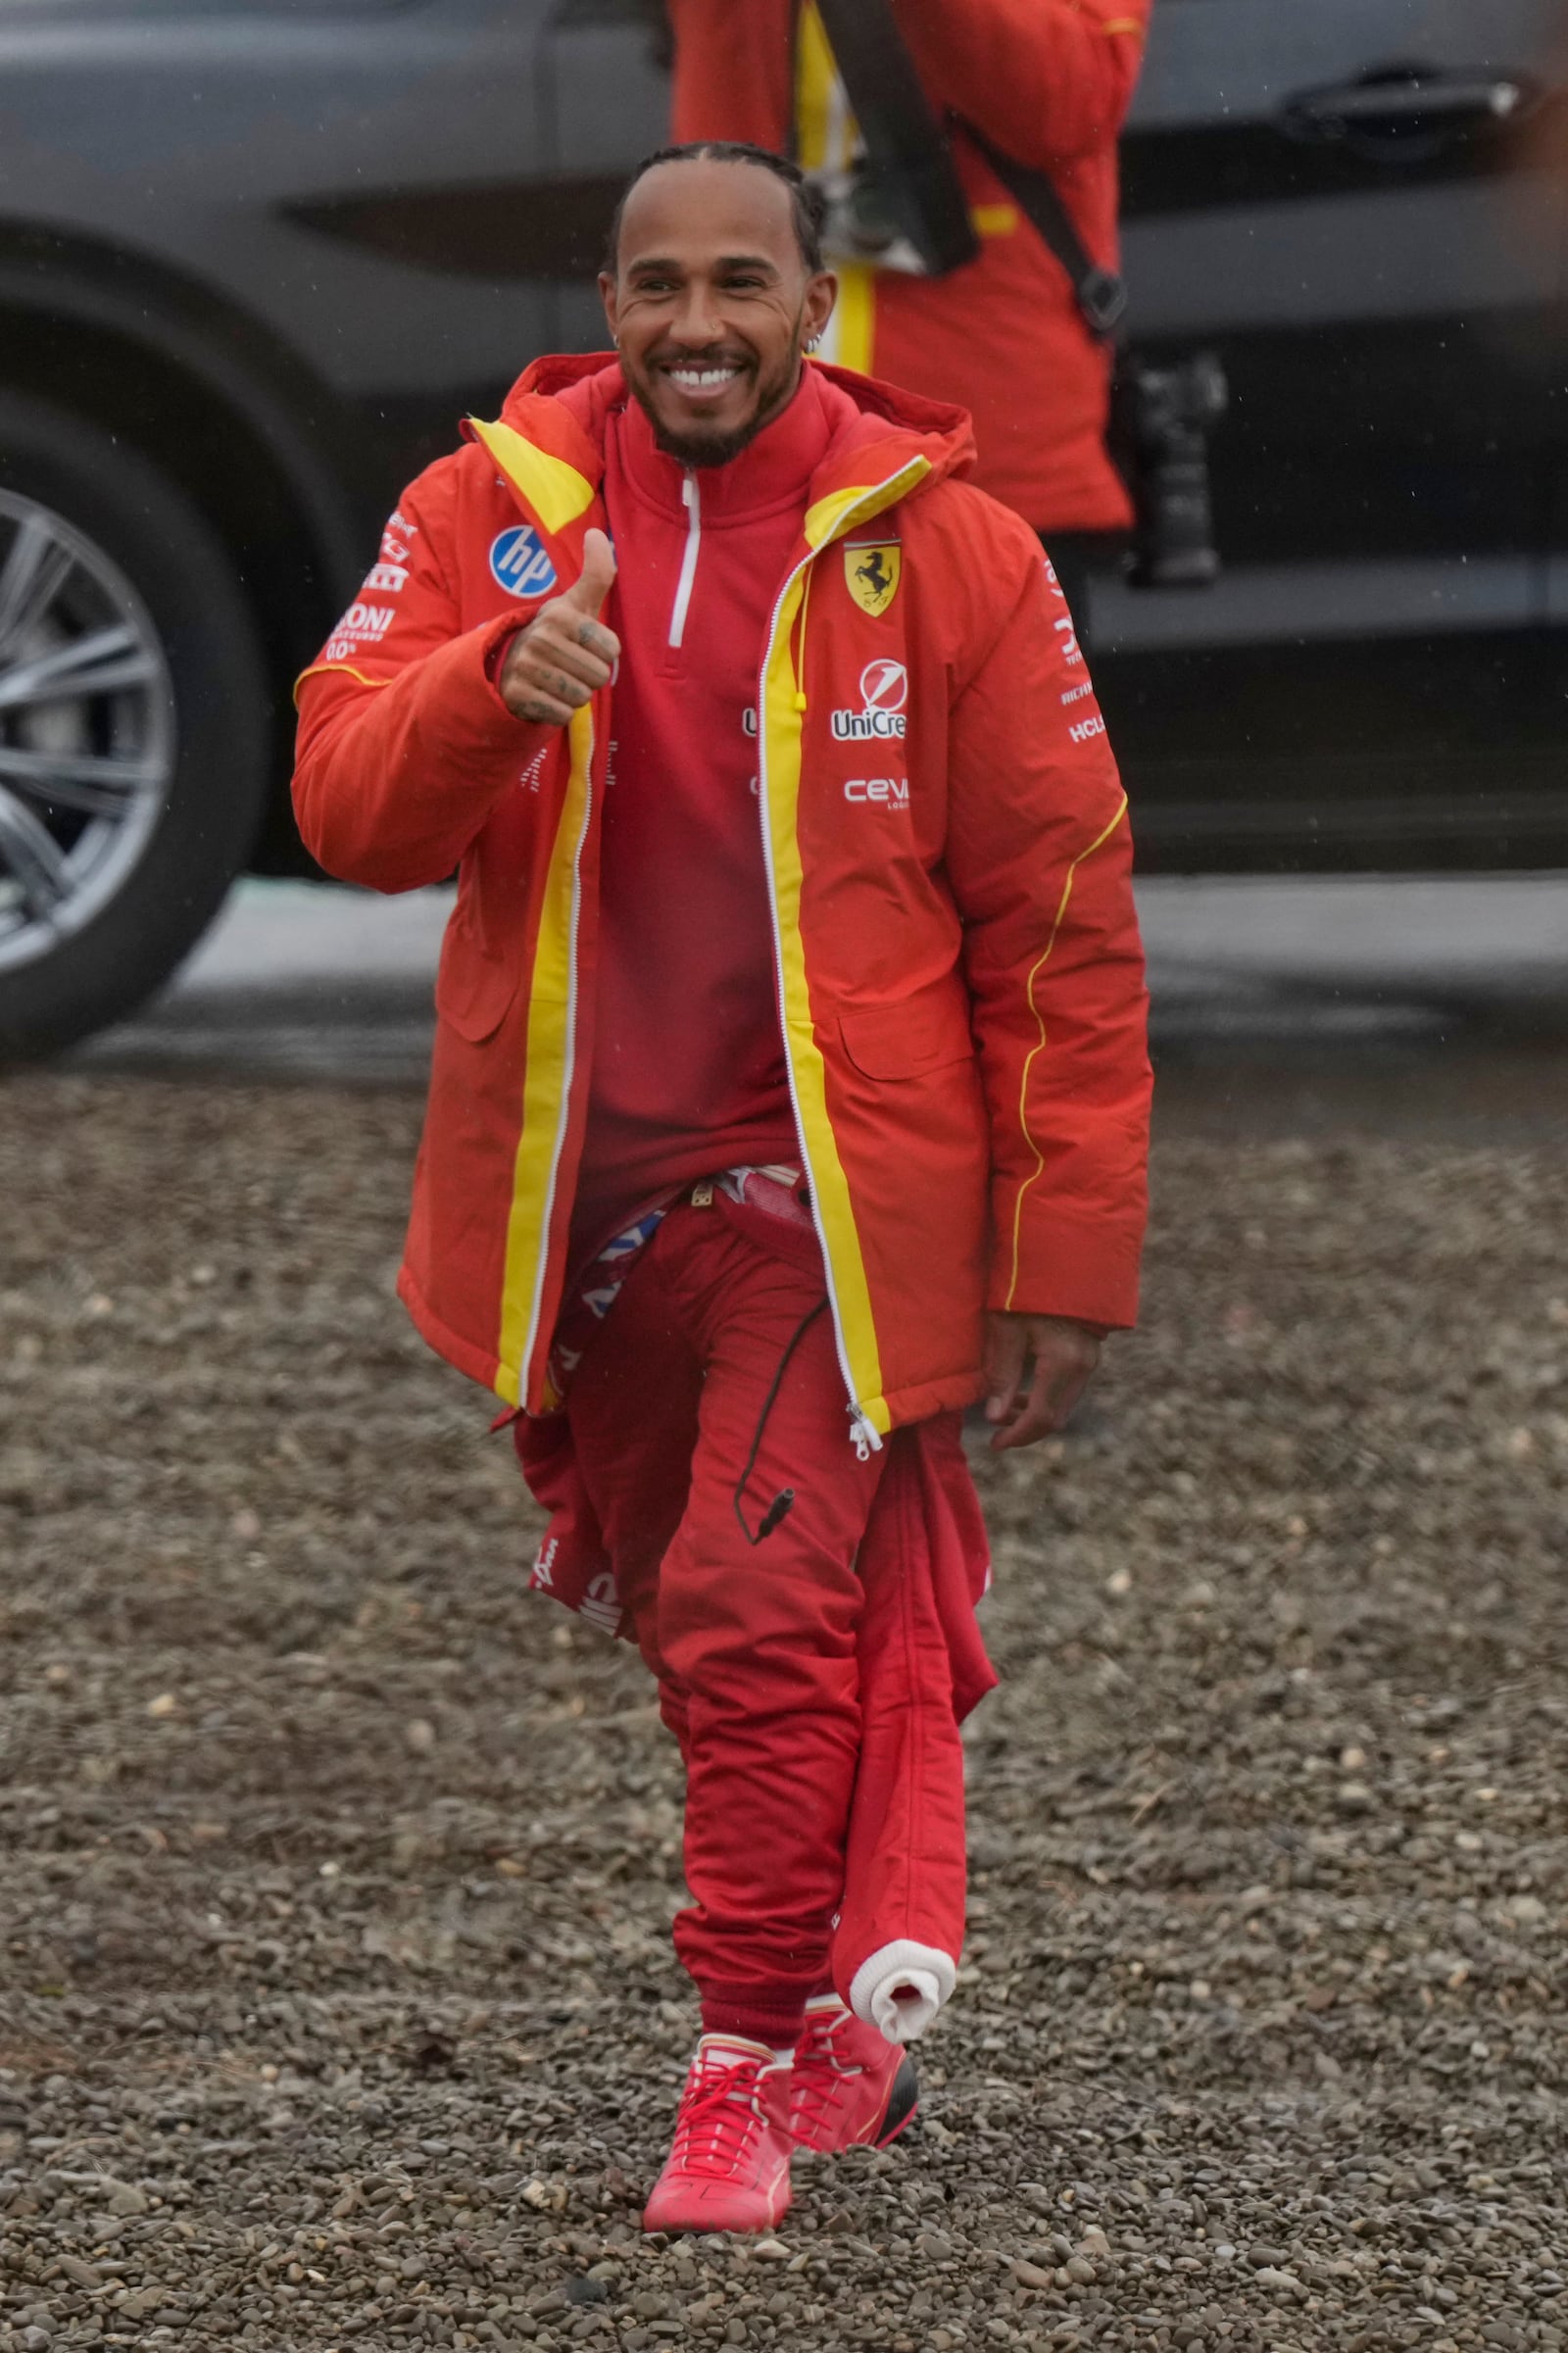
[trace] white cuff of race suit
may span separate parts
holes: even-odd
[[[873,1953],[858,1968],[850,1987],[850,2007],[862,2022],[877,2028],[891,2044],[907,2044],[925,2032],[954,1992],[957,1972],[955,1959],[945,1951],[907,1939],[896,1939]]]

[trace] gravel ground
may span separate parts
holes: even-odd
[[[480,1397],[422,1351],[389,1298],[416,1117],[412,1098],[28,1075],[0,1098],[0,2345],[232,2347],[859,2345],[899,2353],[1007,2346],[1256,2353],[1563,2346],[1568,2337],[1563,2182],[1568,1306],[1558,1152],[1353,1137],[1246,1142],[1165,1133],[1145,1334],[1121,1348],[1080,1433],[1037,1457],[981,1463],[1000,1562],[987,1627],[1005,1684],[972,1725],[974,1920],[958,1999],[924,2047],[925,2125],[894,2151],[801,2165],[797,2205],[772,2242],[646,2240],[637,2228],[693,2028],[665,1927],[678,1895],[678,1781],[636,1662],[519,1590],[533,1525]]]

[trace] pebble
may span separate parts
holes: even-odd
[[[8,1728],[7,2024],[0,2061],[0,2345],[51,2353],[111,2338],[200,2353],[364,2347],[796,2346],[817,2353],[1561,2353],[1568,2328],[1547,2108],[1559,2064],[1552,1959],[1568,1702],[1559,1687],[1561,1463],[1550,1420],[1567,1326],[1543,1310],[1561,1185],[1553,1153],[1324,1136],[1252,1142],[1162,1130],[1144,1329],[1106,1349],[1103,1423],[1037,1457],[978,1455],[998,1568],[984,1626],[1004,1680],[968,1726],[975,1966],[918,2056],[927,2132],[796,2169],[796,2203],[777,2233],[705,2241],[640,2233],[694,2025],[667,1933],[680,1892],[678,1766],[636,1659],[520,1590],[536,1532],[508,1458],[386,1299],[418,1107],[399,1091],[222,1088],[9,1074],[0,1166],[14,1235],[0,1304],[5,1438],[7,1672],[27,1702]],[[89,1443],[52,1268],[113,1269],[116,1378],[92,1397]],[[178,1344],[170,1267],[212,1264],[212,1325]]]

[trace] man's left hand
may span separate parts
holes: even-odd
[[[986,1319],[986,1418],[996,1427],[991,1449],[1002,1450],[1034,1443],[1064,1426],[1097,1369],[1104,1331],[1070,1319],[1046,1315],[989,1312]]]

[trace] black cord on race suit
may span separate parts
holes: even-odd
[[[794,1487],[785,1487],[774,1495],[754,1535],[747,1521],[743,1505],[744,1493],[757,1461],[766,1426],[792,1356],[808,1329],[825,1309],[828,1303],[825,1297],[804,1317],[783,1351],[760,1416],[748,1460],[733,1493],[734,1513],[750,1546],[757,1546],[776,1530],[792,1507],[797,1495]]]

